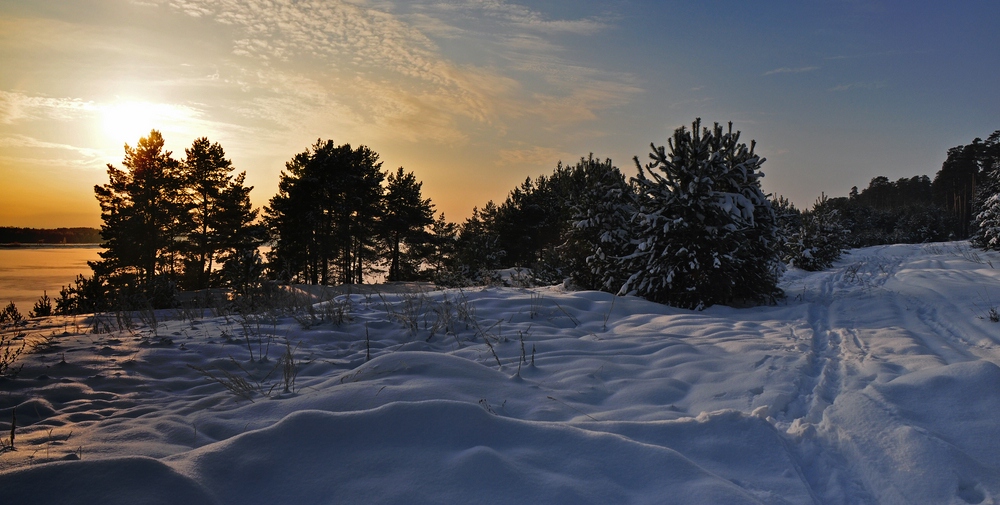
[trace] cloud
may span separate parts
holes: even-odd
[[[861,82],[842,84],[828,89],[828,91],[837,92],[864,89],[872,90],[877,89],[881,89],[887,87],[887,83],[884,81],[873,81],[871,82]]]
[[[866,53],[846,55],[837,55],[824,58],[827,60],[842,60],[866,58],[885,56],[901,55],[905,53],[893,50],[892,50],[888,51]]]
[[[0,90],[0,124],[12,124],[21,120],[46,119],[70,119],[93,113],[97,108],[93,102],[72,98],[56,98],[40,96],[30,96],[22,93]]]
[[[92,172],[99,171],[105,167],[104,161],[98,161],[86,159],[59,158],[19,157],[0,155],[0,165],[17,166],[36,166],[59,170],[68,168],[80,171]]]
[[[593,18],[557,20],[546,19],[543,14],[520,5],[511,4],[501,0],[468,0],[463,4],[467,8],[476,10],[483,14],[495,17],[513,26],[540,32],[566,32],[580,34],[593,34],[609,27],[606,23]]]
[[[816,66],[805,66],[803,67],[792,68],[788,67],[783,67],[771,70],[764,73],[763,75],[786,74],[790,73],[792,74],[809,72],[817,70],[822,67]]]
[[[501,166],[508,165],[550,166],[554,167],[559,160],[566,162],[575,160],[574,156],[562,150],[553,147],[537,146],[531,147],[505,149],[500,151],[496,164]]]
[[[61,150],[73,152],[91,160],[102,160],[107,157],[107,153],[102,150],[83,147],[79,147],[66,144],[48,142],[36,139],[25,135],[16,134],[8,137],[0,138],[0,146],[7,148],[23,148],[44,149]]]
[[[553,39],[559,34],[596,34],[609,26],[595,19],[553,20],[532,9],[498,0],[400,2],[305,0],[159,0],[160,4],[190,16],[210,19],[233,28],[231,51],[240,74],[235,83],[250,97],[237,106],[240,114],[269,121],[285,129],[301,129],[305,118],[322,114],[339,124],[339,128],[414,141],[427,140],[449,144],[462,143],[471,138],[470,126],[487,127],[495,134],[507,132],[509,120],[529,115],[561,124],[594,120],[600,110],[624,104],[639,90],[626,76],[602,72],[564,61],[560,54],[566,49]],[[489,63],[474,59],[460,63],[445,54],[432,37],[452,45],[467,38],[492,57]],[[546,83],[527,92],[522,82]],[[462,48],[461,56],[476,55]]]
[[[0,147],[7,154],[0,156],[0,164],[15,166],[41,166],[58,169],[67,168],[84,171],[98,171],[103,170],[107,163],[113,163],[116,158],[113,154],[104,150],[45,141],[29,136],[17,134],[0,138]],[[31,153],[31,157],[14,155],[12,153],[20,150],[26,153]]]

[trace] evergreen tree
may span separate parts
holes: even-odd
[[[958,146],[950,149],[940,171],[936,174],[933,184],[935,203],[951,212],[958,220],[960,224],[959,236],[964,238],[969,236],[971,232],[971,223],[975,209],[974,202],[977,191],[977,187],[981,181],[980,155],[982,146],[981,139],[977,138],[970,145]]]
[[[995,193],[982,204],[982,208],[976,218],[977,234],[974,241],[975,245],[986,250],[1000,250],[1000,193]]]
[[[251,206],[249,194],[253,187],[245,185],[246,172],[242,172],[230,180],[218,195],[218,206],[215,218],[214,251],[222,265],[221,276],[224,283],[235,290],[239,287],[233,280],[244,281],[247,275],[236,276],[229,274],[230,270],[248,272],[247,262],[259,270],[252,282],[256,282],[263,274],[263,267],[258,248],[265,241],[266,231],[263,225],[257,222],[259,212]]]
[[[633,217],[633,252],[623,259],[630,275],[621,289],[622,293],[635,294],[654,301],[688,308],[701,308],[717,303],[771,300],[780,293],[776,286],[782,267],[778,257],[779,238],[775,215],[768,199],[760,187],[760,166],[764,160],[754,153],[754,143],[749,147],[739,142],[739,132],[733,132],[731,123],[727,133],[717,123],[712,129],[702,128],[700,119],[694,122],[690,131],[683,127],[677,129],[669,143],[670,150],[652,145],[651,162],[644,167],[635,159],[639,174],[633,181],[638,191],[637,210]]]
[[[187,199],[190,209],[188,216],[190,229],[184,246],[185,287],[191,289],[202,289],[217,285],[220,279],[212,274],[218,260],[224,255],[236,254],[235,250],[254,247],[260,233],[252,224],[258,213],[251,209],[249,198],[250,187],[244,187],[245,171],[234,179],[231,174],[233,168],[221,145],[202,137],[194,141],[191,147],[185,150],[186,158],[182,166]]]
[[[101,260],[89,263],[95,274],[95,279],[107,279],[120,305],[134,304],[159,306],[168,305],[173,301],[176,256],[179,240],[186,232],[184,228],[187,208],[182,197],[183,180],[179,163],[164,148],[164,140],[158,131],[152,130],[148,136],[140,139],[136,147],[125,146],[124,171],[108,164],[109,184],[95,186],[95,193],[101,207],[103,224],[101,229],[104,251],[100,252]]]
[[[783,196],[780,196],[776,199],[771,199],[771,205],[775,215],[779,229],[780,243],[780,251],[779,255],[785,262],[793,253],[793,237],[799,232],[802,225],[803,213],[795,207],[793,203]]]
[[[427,258],[432,275],[436,282],[446,274],[448,270],[453,268],[457,249],[458,225],[446,220],[443,211],[432,224],[430,232],[431,246]],[[441,284],[451,284],[445,281]]]
[[[618,168],[608,158],[602,162],[591,157],[583,158],[571,169],[578,181],[576,194],[571,197],[571,216],[562,234],[563,243],[557,249],[566,275],[573,284],[581,288],[617,292],[627,278],[621,267],[621,259],[630,252],[630,220],[635,211],[635,192]]]
[[[980,171],[980,177],[981,183],[978,189],[973,208],[975,213],[972,242],[979,247],[989,250],[1000,249],[995,221],[994,223],[997,202],[996,197],[1000,192],[1000,129],[989,136],[987,140],[980,146],[977,155]]]
[[[472,215],[461,225],[456,245],[455,261],[458,272],[453,272],[452,277],[461,276],[472,282],[477,283],[491,278],[491,271],[502,268],[507,253],[502,247],[497,225],[499,209],[493,201],[489,201],[482,209],[474,208]]]
[[[551,175],[542,175],[533,180],[529,178],[509,193],[503,204],[497,206],[491,202],[481,210],[476,210],[473,217],[463,226],[459,258],[473,272],[509,267],[529,268],[535,282],[554,283],[569,279],[578,285],[599,289],[604,284],[591,277],[609,272],[610,263],[599,265],[602,260],[593,259],[594,266],[588,265],[587,259],[602,249],[604,253],[614,254],[607,235],[602,246],[602,226],[611,226],[605,220],[614,218],[615,210],[630,198],[632,191],[618,169],[608,160],[600,161],[591,155],[574,165],[559,163]],[[601,274],[590,271],[596,267]]]
[[[838,210],[829,204],[829,199],[823,194],[815,203],[812,210],[802,214],[800,227],[791,236],[786,248],[786,255],[783,259],[793,266],[810,271],[815,271],[829,268],[841,255],[847,244],[848,230],[842,225]]]
[[[412,172],[404,173],[403,167],[399,167],[397,171],[388,175],[385,196],[385,211],[382,221],[383,230],[388,248],[387,252],[389,265],[388,281],[415,280],[420,262],[428,253],[427,248],[432,239],[425,228],[434,223],[432,205],[430,199],[423,199],[421,193],[422,183],[418,181]]]
[[[288,162],[280,177],[278,191],[265,210],[265,219],[275,244],[268,257],[271,269],[284,279],[297,279],[311,284],[348,283],[362,283],[365,274],[372,272],[376,254],[379,222],[382,214],[384,174],[376,153],[363,146],[353,149],[348,144],[337,146],[331,141],[318,140],[314,145]]]

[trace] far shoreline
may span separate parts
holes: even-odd
[[[90,242],[82,243],[47,243],[43,242],[37,243],[22,243],[14,242],[12,243],[0,243],[0,249],[28,249],[51,248],[99,248],[103,247],[101,243],[94,243]]]

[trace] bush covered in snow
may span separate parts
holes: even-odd
[[[775,213],[760,186],[762,158],[754,153],[754,142],[749,146],[739,142],[740,132],[733,132],[731,122],[727,132],[717,122],[712,129],[702,127],[699,119],[694,122],[691,130],[681,127],[675,131],[668,149],[652,145],[651,162],[643,167],[636,158],[639,175],[633,181],[638,190],[637,207],[631,223],[632,252],[623,258],[625,270],[630,274],[620,291],[679,307],[702,308],[713,304],[751,301],[760,302],[773,299],[779,292],[776,286],[782,267],[778,254],[780,241]]]
[[[784,260],[793,266],[810,271],[817,271],[830,267],[841,255],[843,250],[846,249],[849,232],[843,225],[838,210],[829,206],[829,201],[824,195],[817,200],[812,210],[801,215],[799,228],[789,237],[786,244]]]

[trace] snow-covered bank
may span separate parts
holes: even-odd
[[[34,338],[49,337],[28,359],[19,379],[0,383],[0,434],[7,433],[16,407],[16,450],[0,453],[0,488],[9,503],[629,503],[995,503],[1000,490],[1000,325],[987,317],[1000,300],[1000,255],[971,251],[964,242],[857,249],[825,272],[789,271],[782,284],[788,298],[776,306],[739,309],[718,306],[698,313],[596,292],[566,292],[558,288],[457,290],[416,293],[342,295],[315,306],[314,315],[249,321],[231,316],[162,313],[156,327],[91,335],[71,319],[51,318],[28,330]],[[296,363],[297,380],[286,394],[280,358],[290,349]],[[207,374],[233,385],[238,377],[252,389],[243,400]]]

